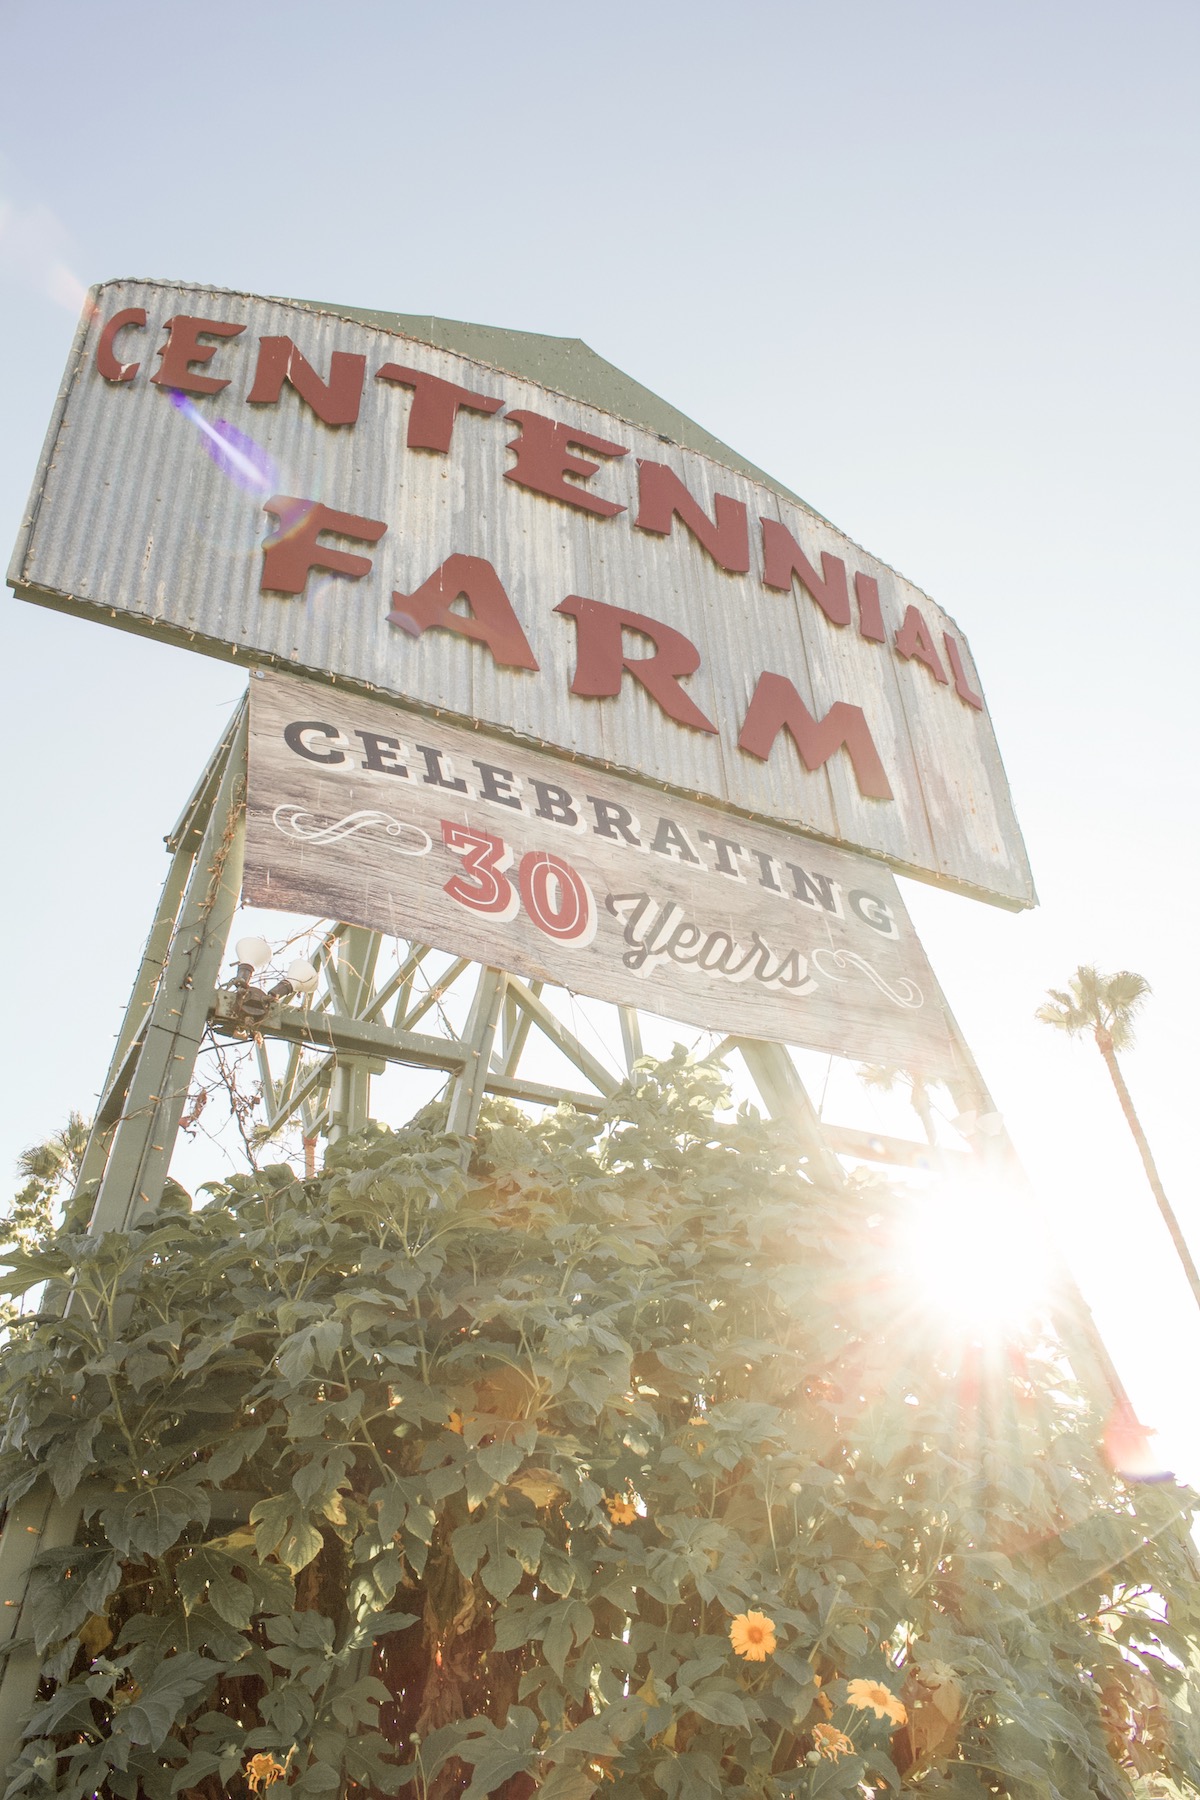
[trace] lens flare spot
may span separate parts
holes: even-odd
[[[196,429],[203,449],[223,475],[247,492],[264,495],[273,493],[279,485],[279,471],[275,459],[251,437],[224,419],[209,422],[186,394],[172,389],[170,396],[172,405]]]

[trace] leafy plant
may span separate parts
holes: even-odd
[[[91,1124],[72,1109],[63,1128],[43,1141],[26,1149],[17,1160],[17,1175],[23,1181],[4,1226],[3,1242],[15,1242],[23,1248],[29,1248],[49,1234],[53,1225],[55,1204],[79,1179]]]
[[[8,1795],[233,1796],[279,1784],[305,1795],[402,1794],[414,1800],[557,1800],[858,1795],[903,1787],[941,1796],[1122,1797],[1147,1773],[1197,1780],[1196,1588],[1183,1529],[1192,1496],[1168,1484],[1131,1489],[1107,1468],[1097,1447],[1102,1428],[1070,1385],[1054,1345],[965,1346],[943,1336],[895,1275],[907,1201],[875,1180],[833,1193],[812,1182],[788,1133],[748,1112],[728,1118],[717,1073],[682,1061],[640,1072],[598,1120],[565,1111],[536,1123],[499,1104],[484,1118],[469,1167],[434,1115],[339,1146],[313,1180],[279,1166],[214,1186],[203,1209],[174,1208],[126,1233],[64,1234],[10,1257],[10,1291],[74,1283],[68,1314],[23,1321],[0,1360],[7,1429],[0,1452],[0,1492],[9,1503],[42,1477],[83,1503],[78,1544],[43,1556],[34,1581],[43,1685]]]

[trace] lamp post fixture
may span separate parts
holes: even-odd
[[[262,937],[250,936],[237,940],[235,947],[235,975],[229,986],[235,997],[237,1021],[254,1030],[263,1021],[273,1004],[296,995],[303,997],[313,994],[318,984],[318,971],[307,959],[297,958],[288,965],[285,975],[267,989],[252,984],[256,971],[270,963],[272,952],[270,943]]]

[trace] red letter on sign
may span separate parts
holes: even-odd
[[[234,337],[246,330],[244,325],[184,315],[166,321],[168,341],[157,353],[161,360],[161,367],[151,378],[152,383],[174,390],[202,395],[215,394],[229,385],[228,379],[217,379],[192,372],[191,364],[209,362],[220,346],[216,344],[201,344],[200,336]]]
[[[763,577],[764,586],[789,593],[795,575],[832,624],[840,627],[850,623],[850,606],[845,564],[839,559],[823,552],[821,556],[823,579],[818,577],[814,568],[792,535],[782,523],[764,517],[761,521],[764,562]]]
[[[577,630],[577,663],[570,691],[579,696],[614,697],[620,692],[623,674],[627,669],[668,716],[687,726],[710,733],[717,730],[679,685],[679,678],[693,674],[700,664],[700,652],[682,633],[657,620],[592,599],[571,595],[553,610],[575,617]],[[635,630],[650,639],[655,648],[649,657],[631,657],[624,651],[623,629]]]
[[[355,423],[358,417],[365,374],[365,355],[332,351],[329,380],[324,381],[287,336],[263,336],[261,340],[253,388],[246,397],[250,404],[274,404],[279,401],[284,381],[288,382],[324,423],[335,427]]]
[[[859,636],[866,640],[882,643],[886,642],[886,632],[884,627],[879,596],[879,586],[875,578],[858,571],[854,578],[855,591],[859,610]]]
[[[606,458],[618,458],[629,454],[627,449],[531,411],[517,410],[505,414],[519,425],[522,433],[506,447],[516,452],[516,464],[505,472],[505,478],[522,486],[603,517],[611,517],[627,509],[623,505],[600,498],[566,480],[568,474],[588,479],[601,465],[573,453],[572,446]]]
[[[737,745],[762,761],[767,761],[780,730],[788,730],[806,768],[812,772],[823,765],[839,748],[847,748],[862,795],[889,800],[894,796],[861,708],[836,701],[822,720],[814,720],[789,678],[768,671],[762,673],[748,709]]]
[[[387,617],[388,623],[417,637],[427,629],[446,629],[487,646],[497,664],[536,671],[539,667],[499,577],[488,560],[457,553],[449,557],[412,595],[393,592],[393,606]],[[472,613],[467,617],[450,609],[459,598],[466,598]]]
[[[720,494],[714,494],[715,521],[711,520],[675,473],[665,465],[639,459],[639,510],[635,523],[637,528],[660,535],[670,535],[676,515],[718,565],[730,573],[748,573],[750,565],[749,540],[746,506],[734,498]]]
[[[308,499],[276,495],[266,502],[263,509],[279,519],[279,528],[265,540],[260,590],[295,595],[302,593],[309,573],[314,567],[358,579],[372,569],[371,559],[318,544],[319,533],[330,532],[375,544],[388,529],[383,522],[335,510]]]
[[[95,358],[97,369],[106,380],[116,383],[124,383],[132,380],[140,368],[140,363],[121,364],[114,354],[114,345],[117,335],[127,327],[144,328],[147,322],[146,311],[141,308],[129,308],[118,312],[105,324],[98,343]]]
[[[443,840],[447,848],[461,857],[465,875],[474,877],[473,883],[464,879],[464,874],[455,874],[444,886],[444,891],[465,906],[505,923],[516,915],[520,904],[519,894],[502,872],[512,863],[512,852],[503,840],[491,834],[473,831],[464,826],[443,819],[442,824]]]
[[[583,948],[595,938],[597,922],[594,898],[588,885],[572,864],[546,851],[529,851],[522,857],[518,871],[519,890],[527,913],[535,925],[553,940]]]
[[[948,633],[943,633],[943,640],[954,677],[955,690],[963,701],[977,710],[983,710],[983,700],[981,695],[972,689],[962,661],[960,650],[956,639]]]
[[[407,447],[425,449],[446,453],[450,448],[454,424],[459,410],[464,409],[490,415],[501,409],[504,400],[475,392],[438,377],[394,363],[387,363],[378,369],[376,378],[414,389],[406,441]]]
[[[925,664],[939,683],[948,685],[948,678],[921,614],[915,605],[910,605],[895,638],[895,647],[898,654],[907,659],[916,659]]]

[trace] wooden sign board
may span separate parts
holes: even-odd
[[[714,1031],[778,1040],[855,1057],[947,1074],[956,1067],[943,999],[891,876],[882,866],[810,839],[683,800],[650,786],[326,685],[263,674],[251,681],[249,788],[244,895],[253,904],[361,924],[611,1002],[628,1004]]]
[[[332,309],[160,282],[120,281],[92,290],[9,576],[22,597],[257,665],[315,672],[660,782],[680,792],[860,850],[917,876],[1012,907],[1033,905],[1034,889],[978,676],[963,632],[935,602],[804,505],[587,350],[564,360],[560,341],[476,331],[492,361]]]

